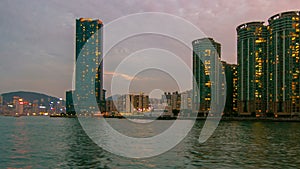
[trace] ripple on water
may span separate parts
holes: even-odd
[[[159,156],[145,159],[129,159],[117,156],[105,151],[91,141],[84,132],[76,119],[69,119],[59,118],[55,119],[44,117],[22,117],[18,118],[4,117],[0,117],[0,168],[296,168],[300,166],[300,146],[299,142],[300,138],[300,123],[246,122],[221,122],[219,126],[211,138],[202,144],[198,143],[198,139],[203,122],[196,122],[195,126],[187,137],[177,146],[173,149]],[[147,125],[147,130],[142,128],[136,129],[137,133],[126,133],[132,136],[137,134],[141,137],[148,137],[162,131],[155,126]],[[121,130],[120,125],[124,120],[118,120],[114,119],[112,123]],[[160,121],[164,127],[172,124],[168,121]],[[149,131],[149,133],[144,133],[140,131]]]

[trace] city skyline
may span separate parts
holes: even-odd
[[[0,145],[0,168],[174,168],[299,168],[300,136],[300,0],[171,0],[84,0],[49,0],[45,1],[35,0],[18,1],[14,0],[2,0],[0,7],[0,129],[1,140]]]
[[[0,11],[5,12],[0,19],[3,23],[0,27],[2,37],[0,54],[1,58],[0,66],[1,70],[1,77],[5,79],[0,86],[0,93],[4,93],[12,91],[35,91],[65,98],[64,91],[71,89],[73,65],[67,63],[73,63],[74,55],[74,19],[82,17],[101,18],[105,24],[121,16],[138,12],[164,12],[180,16],[190,21],[202,30],[209,36],[212,37],[222,44],[223,48],[222,55],[224,60],[230,63],[236,63],[236,44],[235,27],[240,24],[249,21],[261,20],[265,21],[270,16],[285,11],[293,11],[300,2],[291,1],[277,2],[276,3],[256,0],[258,1],[245,1],[241,6],[231,5],[225,1],[210,2],[202,1],[195,5],[195,2],[174,1],[164,2],[160,5],[154,1],[137,2],[131,1],[126,1],[122,4],[117,5],[115,2],[110,2],[106,8],[94,10],[99,2],[84,3],[80,2],[75,3],[54,1],[41,2],[37,1],[24,2],[8,1],[4,1]],[[111,75],[109,70],[105,70],[104,79],[109,79]],[[128,8],[129,4],[135,4],[141,8]],[[109,12],[112,7],[115,9],[120,9],[119,12]],[[118,55],[127,50],[125,49],[117,51]],[[77,10],[82,7],[85,7],[91,10]],[[110,84],[104,84],[105,89]],[[47,11],[45,16],[43,11]],[[19,22],[11,22],[15,20]]]

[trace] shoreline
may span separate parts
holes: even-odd
[[[127,117],[121,116],[110,116],[106,117],[100,116],[80,116],[83,117],[101,118],[114,119],[123,119],[150,120],[194,120],[199,121],[214,120],[218,121],[219,119],[220,118],[209,117],[209,119],[206,118],[208,117],[198,117],[195,119],[196,118],[180,117],[179,118],[173,117],[154,117],[134,116],[125,116]],[[234,121],[240,121],[259,122],[300,122],[300,118],[292,118],[276,117],[278,118],[272,117],[257,117],[259,118],[253,117],[222,117],[220,121],[224,122],[229,121],[227,122]],[[77,116],[23,116],[25,117],[41,117],[58,118],[78,118]],[[5,117],[13,117],[17,118],[24,117],[22,116],[16,116],[0,115],[0,116]]]

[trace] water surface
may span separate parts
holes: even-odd
[[[300,168],[300,123],[284,122],[221,122],[219,126],[211,138],[203,144],[198,144],[198,139],[203,123],[202,121],[197,121],[193,129],[185,139],[177,146],[173,149],[159,156],[145,159],[130,159],[117,156],[105,151],[96,145],[85,133],[82,129],[77,119],[38,117],[0,117],[0,168]],[[149,124],[146,129],[140,128],[134,133],[127,133],[128,135],[144,137],[161,130],[156,127],[151,127]],[[116,126],[126,124],[124,119],[110,119],[112,124]],[[159,121],[162,125],[167,126],[173,122],[169,121]],[[151,130],[150,134],[146,134]]]

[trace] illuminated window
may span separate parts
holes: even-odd
[[[210,56],[211,54],[211,50],[210,49],[206,49],[205,52],[205,56]]]

